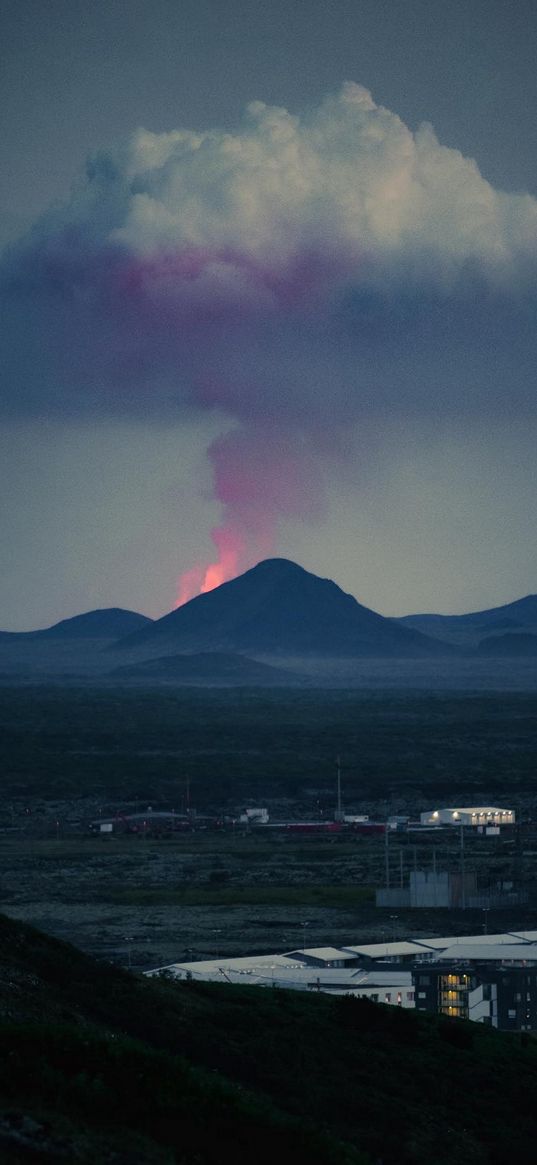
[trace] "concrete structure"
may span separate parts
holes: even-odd
[[[460,807],[441,808],[420,813],[420,821],[422,825],[436,826],[448,825],[490,826],[511,825],[515,823],[515,810],[486,806]]]
[[[376,890],[376,905],[380,907],[445,908],[466,908],[477,894],[476,874],[470,870],[463,875],[457,872],[439,871],[434,869],[429,871],[423,870],[414,870],[409,873],[409,887],[380,888]]]

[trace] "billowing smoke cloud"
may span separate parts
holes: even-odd
[[[208,449],[223,520],[213,533],[218,562],[186,572],[181,585],[181,600],[220,582],[273,550],[281,518],[316,518],[324,508],[324,481],[349,451],[349,436],[366,421],[381,433],[385,417],[434,421],[464,417],[501,421],[507,410],[535,415],[534,372],[536,352],[537,200],[496,191],[481,176],[475,163],[440,145],[429,126],[412,135],[396,115],[376,105],[363,87],[349,84],[301,119],[254,102],[237,132],[137,133],[124,147],[93,159],[68,205],[52,211],[4,259],[2,273],[7,410],[16,414],[85,416],[130,414],[146,421],[193,410],[222,416],[222,436]]]

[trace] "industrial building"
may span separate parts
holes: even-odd
[[[486,806],[460,807],[440,808],[420,813],[420,825],[436,826],[453,825],[462,825],[486,828],[504,825],[513,825],[515,821],[515,810]]]
[[[145,972],[150,976],[164,975],[171,978],[236,983],[320,992],[332,995],[351,995],[377,1002],[473,1020],[506,1030],[537,1031],[537,934],[536,930],[486,935],[432,937],[390,942],[294,950],[284,954],[272,954],[177,963]]]
[[[328,993],[333,996],[347,995],[410,1008],[414,1007],[414,988],[411,970],[396,968],[365,969],[356,964],[360,962],[352,952],[338,951],[328,948],[323,954],[323,950],[292,952],[287,955],[270,955],[245,958],[209,960],[201,962],[177,964],[146,973],[151,976],[162,974],[178,979],[190,979],[244,984]]]

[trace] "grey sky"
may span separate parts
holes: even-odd
[[[1,13],[2,55],[0,106],[3,112],[0,240],[12,240],[53,201],[66,199],[89,154],[125,139],[140,125],[156,132],[178,128],[234,127],[246,103],[257,99],[301,113],[348,80],[358,81],[414,130],[423,120],[431,122],[440,141],[476,159],[483,175],[499,189],[537,193],[537,5],[531,0],[510,4],[501,0],[392,0],[293,1],[125,0],[4,0]],[[5,426],[3,458],[4,580],[0,594],[0,627],[33,628],[93,606],[126,605],[159,615],[173,604],[177,576],[200,551],[210,555],[209,529],[218,518],[203,450],[214,435],[213,421],[137,424],[129,417],[111,422],[21,421]],[[464,433],[450,422],[418,439],[407,420],[398,427],[387,417],[381,465],[357,457],[329,487],[329,509],[318,523],[284,522],[276,549],[319,573],[331,575],[364,602],[386,613],[432,610],[456,611],[508,601],[536,588],[535,537],[534,433],[509,413],[507,390],[505,419],[491,430],[486,414]]]

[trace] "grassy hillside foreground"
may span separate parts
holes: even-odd
[[[2,1162],[163,1163],[215,1165],[228,1157],[238,1162],[352,1165],[520,1165],[534,1161],[537,1132],[537,1043],[529,1036],[507,1036],[479,1026],[414,1014],[357,1000],[247,987],[142,980],[90,959],[68,945],[0,916],[0,1158]]]

